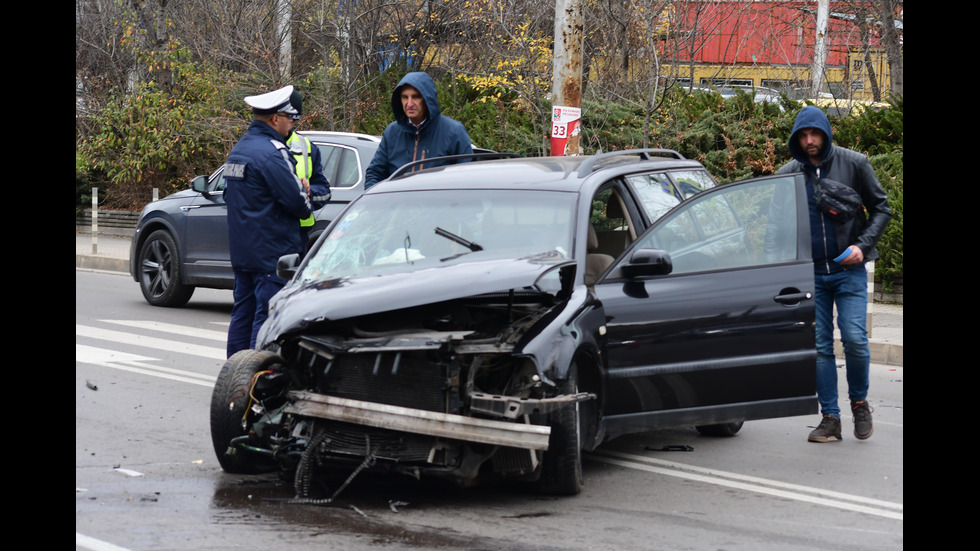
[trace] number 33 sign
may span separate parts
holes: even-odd
[[[568,141],[569,138],[577,135],[580,131],[578,127],[581,116],[581,109],[576,107],[556,106],[553,109],[551,139],[551,151],[553,156],[563,156],[567,153]]]
[[[581,117],[581,108],[561,106],[555,106],[553,109],[552,131],[551,138],[568,138],[574,131],[577,122]]]

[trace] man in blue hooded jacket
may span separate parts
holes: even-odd
[[[385,130],[378,148],[366,172],[365,189],[387,178],[400,167],[408,163],[441,156],[472,154],[472,145],[463,124],[440,113],[435,84],[429,75],[423,72],[412,72],[404,76],[392,92],[391,104],[395,119]],[[430,164],[424,164],[420,168],[429,168]],[[438,166],[444,163],[432,163],[431,166]]]
[[[867,312],[867,274],[864,263],[878,257],[875,247],[891,218],[886,192],[882,188],[866,155],[833,144],[833,136],[827,115],[817,107],[807,105],[798,114],[788,144],[793,160],[781,167],[778,173],[802,172],[806,178],[815,278],[817,373],[817,392],[823,416],[820,425],[807,436],[810,442],[832,442],[841,440],[840,409],[838,405],[837,376],[834,349],[833,311],[836,303],[838,324],[844,349],[848,389],[856,438],[869,438],[874,430],[868,400],[870,357],[866,326]],[[863,206],[852,217],[842,220],[816,205],[813,186],[821,178],[842,183],[856,191]]]

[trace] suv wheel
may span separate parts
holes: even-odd
[[[187,303],[194,291],[194,287],[183,284],[178,250],[175,241],[167,230],[157,230],[148,237],[140,249],[138,267],[140,288],[148,303],[155,306],[178,307]]]
[[[709,425],[696,426],[697,431],[705,436],[724,437],[731,437],[736,435],[743,426],[743,421],[738,422]]]

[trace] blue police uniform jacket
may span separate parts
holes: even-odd
[[[467,132],[461,123],[441,113],[437,100],[437,94],[435,84],[429,75],[423,72],[412,72],[403,77],[394,90],[391,100],[391,104],[395,120],[386,127],[378,148],[367,170],[365,187],[367,188],[388,177],[396,170],[405,164],[438,156],[472,154],[472,146]],[[427,111],[427,119],[418,127],[412,124],[403,110],[400,97],[401,87],[409,85],[417,89],[424,99]],[[422,169],[438,166],[444,163],[423,164]]]
[[[260,121],[253,121],[245,134],[233,148],[225,165],[225,187],[224,196],[227,206],[231,262],[234,269],[270,273],[275,271],[277,261],[280,256],[293,253],[303,254],[305,250],[298,221],[311,214],[311,202],[294,172],[294,163],[283,138],[269,125]]]

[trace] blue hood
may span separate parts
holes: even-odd
[[[406,85],[412,86],[420,92],[425,102],[427,114],[426,126],[432,126],[441,114],[437,100],[437,93],[435,83],[427,73],[421,72],[412,72],[405,75],[399,82],[392,93],[391,104],[396,121],[411,128],[412,126],[404,112],[400,99],[401,89]]]
[[[833,142],[833,136],[828,118],[822,110],[814,106],[805,106],[797,115],[793,129],[788,142],[788,147],[793,159],[805,165],[811,164],[807,155],[801,148],[797,138],[797,134],[800,130],[810,128],[818,129],[823,132],[827,139],[825,146],[822,153],[822,160],[828,156],[832,148]]]

